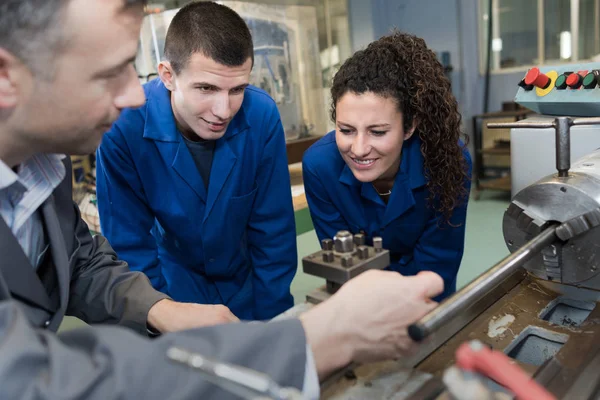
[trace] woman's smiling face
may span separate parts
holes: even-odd
[[[364,182],[373,182],[379,180],[393,179],[399,169],[401,152],[404,141],[411,137],[414,130],[414,125],[410,131],[405,131],[403,125],[403,114],[399,110],[397,101],[390,97],[386,97],[370,92],[359,94],[347,92],[339,100],[336,105],[336,142],[340,153],[346,163],[350,168],[357,180]]]

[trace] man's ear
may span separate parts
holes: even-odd
[[[416,118],[414,118],[413,121],[413,123],[410,129],[404,133],[404,139],[405,141],[411,138],[415,131],[417,126],[418,126],[418,122]]]
[[[161,61],[158,66],[158,73],[161,80],[165,86],[169,91],[173,91],[176,87],[175,78],[175,74],[173,70],[172,65],[167,61]]]
[[[22,91],[23,79],[25,74],[29,74],[29,79],[31,79],[31,75],[28,70],[22,62],[5,49],[0,47],[0,109],[8,109],[16,107],[19,99],[20,92]]]

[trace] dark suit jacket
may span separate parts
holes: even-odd
[[[173,345],[265,372],[281,384],[301,388],[304,374],[306,341],[299,320],[268,324],[236,324],[200,329],[169,335],[153,340],[133,332],[145,333],[147,314],[151,306],[166,296],[154,290],[144,274],[129,271],[127,264],[118,260],[114,251],[103,236],[92,237],[72,200],[70,164],[66,162],[67,176],[42,207],[44,227],[50,245],[49,254],[36,272],[5,222],[0,217],[0,398],[73,399],[145,398],[160,399],[215,398],[224,399],[232,396],[205,382],[193,372],[168,362],[165,355],[168,348]],[[117,324],[131,328],[107,327],[86,328],[55,335],[64,315],[73,315],[89,323]]]

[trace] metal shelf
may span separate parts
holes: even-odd
[[[519,109],[512,111],[504,111],[475,115],[472,120],[475,157],[473,170],[474,196],[475,200],[479,198],[480,191],[487,190],[511,191],[510,172],[510,165],[505,166],[495,165],[506,158],[494,159],[494,157],[505,157],[510,155],[510,145],[499,145],[487,143],[487,147],[483,149],[486,137],[484,137],[484,128],[488,122],[510,122],[506,120],[511,118],[511,122],[521,120],[533,113],[529,110]],[[490,174],[491,170],[503,170],[502,177],[494,176]]]

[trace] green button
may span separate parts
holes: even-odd
[[[595,82],[596,78],[594,74],[592,73],[590,73],[586,75],[583,81],[583,85],[586,87],[591,86],[592,88],[595,87]]]
[[[558,76],[556,80],[555,85],[557,88],[562,89],[566,88],[566,75],[562,74],[563,75]]]

